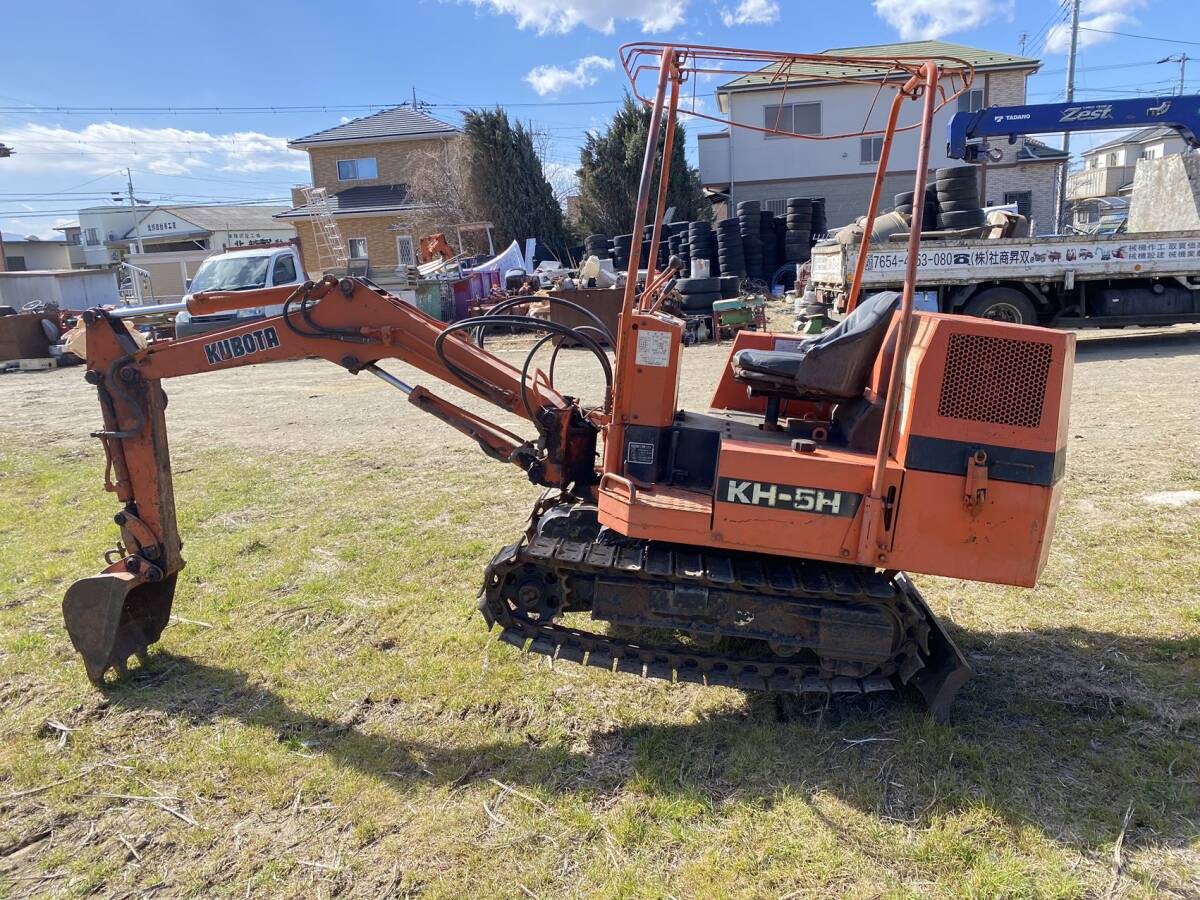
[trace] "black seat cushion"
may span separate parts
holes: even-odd
[[[803,344],[794,352],[745,349],[738,352],[733,359],[735,380],[762,389],[790,396],[814,399],[843,400],[857,398],[862,394],[894,313],[899,307],[901,296],[897,291],[877,293],[864,301],[838,325],[816,338]]]

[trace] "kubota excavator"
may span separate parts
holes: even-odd
[[[516,465],[545,490],[523,535],[497,553],[487,569],[478,605],[488,625],[516,648],[604,669],[672,680],[776,692],[860,693],[915,685],[939,719],[971,670],[904,571],[1033,587],[1048,555],[1063,471],[1074,338],[1067,333],[913,310],[913,270],[920,247],[921,207],[914,208],[903,294],[851,295],[847,318],[815,339],[740,331],[707,413],[681,410],[677,395],[683,322],[659,309],[680,269],[676,259],[662,272],[631,258],[616,335],[583,308],[559,299],[588,324],[571,327],[509,313],[518,297],[483,317],[446,325],[361,278],[328,276],[297,288],[193,296],[187,306],[194,314],[283,304],[283,314],[199,337],[139,347],[124,321],[127,310],[86,313],[87,373],[101,400],[107,488],[118,495],[120,537],[103,573],[73,583],[63,599],[66,627],[94,683],[146,652],[168,622],[181,556],[166,435],[164,378],[306,356],[321,356],[353,374],[370,373],[402,391],[410,402],[472,438],[491,459]],[[867,216],[873,220],[895,134],[919,133],[914,191],[924,194],[933,115],[971,85],[973,70],[962,60],[821,56],[643,43],[620,50],[635,95],[652,107],[632,234],[652,215],[655,247],[661,239],[675,118],[683,88],[703,72],[780,82],[782,98],[791,73],[895,95],[884,124],[838,135],[793,135],[771,126],[756,130],[813,141],[880,134],[884,148]],[[552,376],[532,366],[539,347],[567,342],[593,354],[605,376],[604,404],[593,409],[555,389]],[[525,439],[383,369],[393,357],[529,421],[538,437]],[[484,350],[481,334],[494,326],[542,333],[520,368]],[[644,641],[580,627],[580,614],[669,639]],[[900,126],[900,111],[910,101],[918,121]],[[694,103],[686,112],[714,120]],[[653,95],[639,84],[654,77]]]

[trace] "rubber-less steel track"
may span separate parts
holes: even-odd
[[[623,538],[603,531],[590,541],[532,531],[525,539],[502,549],[489,564],[479,606],[490,627],[500,626],[499,639],[525,651],[608,670],[667,680],[785,693],[853,694],[891,690],[911,683],[919,689],[936,719],[945,719],[953,696],[972,671],[908,577],[865,568],[754,554],[732,554],[710,549]],[[656,644],[580,630],[554,621],[568,611],[590,611],[595,618],[646,628],[665,628],[705,639],[748,638],[768,652],[727,653],[674,643]]]

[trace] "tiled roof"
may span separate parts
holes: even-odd
[[[1165,126],[1152,126],[1133,131],[1095,146],[1083,152],[1082,156],[1091,156],[1110,148],[1129,143],[1140,143],[1154,140],[1163,137],[1179,135],[1175,129]]]
[[[285,211],[287,207],[277,206],[166,206],[152,208],[143,216],[143,220],[152,213],[160,211],[169,213],[196,226],[199,230],[210,231],[234,230],[239,231],[272,230],[280,227],[273,219],[279,213]],[[132,227],[126,237],[134,235]]]
[[[380,212],[384,213],[412,208],[408,202],[407,184],[395,185],[380,185],[358,186],[346,189],[329,197],[329,204],[333,214]],[[276,214],[277,219],[301,218],[311,214],[307,204]]]
[[[974,66],[977,70],[995,68],[1021,67],[1036,68],[1040,66],[1040,60],[941,41],[929,40],[830,49],[823,51],[824,55],[838,56],[962,60]],[[840,65],[823,65],[815,63],[799,63],[790,67],[786,78],[778,78],[778,65],[764,67],[762,75],[744,75],[721,86],[719,90],[747,88],[770,84],[774,85],[793,84],[824,77],[848,78],[863,77],[879,77],[878,69]]]
[[[289,147],[302,147],[392,138],[406,138],[426,136],[445,136],[459,134],[458,129],[410,106],[400,106],[346,122],[338,126],[289,141]]]
[[[1068,158],[1069,154],[1058,148],[1052,147],[1030,137],[1026,137],[1022,147],[1017,156],[1018,160],[1027,161],[1062,160]]]

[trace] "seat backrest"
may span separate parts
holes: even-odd
[[[852,313],[836,326],[812,341],[806,349],[806,360],[797,387],[800,391],[845,398],[861,397],[894,313],[899,308],[901,297],[900,292],[888,291],[875,294],[860,303]]]

